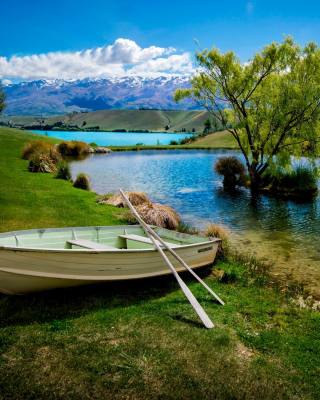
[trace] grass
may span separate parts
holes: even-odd
[[[220,131],[207,135],[206,137],[197,139],[197,140],[191,143],[183,145],[145,145],[123,146],[107,146],[114,151],[125,151],[156,150],[174,150],[178,149],[193,150],[206,149],[204,150],[217,149],[239,149],[234,139],[230,133],[226,131]]]
[[[288,171],[278,171],[277,175],[272,175],[272,173],[267,170],[263,177],[264,184],[269,184],[271,190],[276,191],[287,193],[298,193],[313,192],[317,191],[318,185],[318,173],[316,169],[309,165],[299,164],[292,169]]]
[[[128,281],[40,293],[22,297],[0,295],[0,399],[151,399],[317,399],[320,389],[320,313],[309,307],[301,308],[296,304],[306,304],[305,295],[299,286],[288,283],[287,287],[273,281],[265,264],[249,257],[234,255],[216,262],[213,268],[204,268],[197,271],[205,281],[227,304],[223,307],[218,305],[206,291],[186,273],[180,274],[215,324],[215,329],[205,330],[173,277],[169,276],[137,281]],[[0,231],[46,227],[120,224],[115,215],[122,210],[112,206],[95,204],[96,194],[75,189],[70,182],[55,179],[52,174],[34,174],[26,172],[27,160],[20,160],[20,150],[24,143],[34,139],[36,135],[0,127],[2,154],[0,160],[1,177],[0,188],[1,205]],[[59,141],[49,138],[54,144]]]
[[[94,193],[74,189],[71,182],[55,179],[55,174],[35,174],[27,171],[28,161],[21,159],[21,149],[28,142],[38,139],[39,135],[10,128],[0,127],[1,150],[0,165],[1,176],[0,185],[0,232],[25,229],[57,227],[104,225],[119,225],[119,220],[115,217],[120,211],[110,206],[102,207],[95,203],[96,197]],[[56,144],[60,141],[51,137],[43,137],[42,140]]]

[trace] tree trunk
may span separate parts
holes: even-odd
[[[258,175],[256,167],[257,167],[257,164],[253,162],[251,165],[248,165],[248,170],[250,177],[250,183],[251,191],[254,192],[258,191],[260,183],[260,175]]]

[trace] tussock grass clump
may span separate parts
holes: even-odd
[[[193,235],[197,235],[199,234],[199,230],[189,224],[182,221],[180,221],[176,230],[181,233],[183,233]]]
[[[144,221],[145,223],[172,230],[177,229],[180,221],[180,217],[171,207],[167,205],[163,205],[155,203],[149,201],[141,205],[135,207],[135,209],[139,215]],[[131,223],[135,223],[136,220],[133,214],[129,211],[124,214],[124,217]]]
[[[65,180],[70,181],[72,180],[71,176],[71,172],[70,163],[65,160],[61,160],[57,165],[57,173],[56,178]]]
[[[41,155],[46,156],[55,162],[57,162],[61,160],[61,156],[59,152],[57,147],[51,143],[43,141],[31,141],[26,144],[22,149],[21,158],[26,160],[30,160],[30,159],[35,157],[36,156],[40,157]]]
[[[246,169],[245,165],[235,156],[229,156],[225,157],[219,157],[214,165],[214,169],[216,173],[224,177],[223,182],[224,186],[235,186],[238,182],[240,178],[242,178],[245,173]]]
[[[85,142],[81,141],[75,141],[73,140],[69,142],[67,141],[61,141],[57,147],[58,151],[64,156],[78,156],[88,152],[89,147]]]
[[[51,159],[48,155],[44,154],[35,154],[34,156],[33,154],[29,160],[28,170],[31,172],[38,172],[53,173],[57,171],[56,166],[54,160]]]
[[[206,228],[202,233],[203,236],[207,237],[218,238],[222,240],[219,244],[217,251],[217,257],[220,258],[226,255],[229,249],[229,242],[231,235],[231,234],[228,228],[220,224],[209,223],[206,227]]]
[[[78,174],[76,179],[73,185],[76,189],[77,188],[84,190],[90,190],[90,180],[88,176],[85,174],[81,173],[79,174]]]
[[[150,201],[148,197],[145,193],[137,191],[130,191],[132,192],[127,192],[125,193],[127,197],[133,206],[138,206]],[[108,200],[100,202],[103,204],[107,204],[122,208],[128,207],[127,206],[121,194],[116,194],[112,196],[111,196]]]

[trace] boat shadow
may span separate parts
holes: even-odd
[[[144,306],[177,291],[181,290],[175,278],[171,275],[135,280],[118,281],[61,289],[52,290],[45,292],[35,293],[23,296],[11,296],[0,293],[0,327],[26,326],[36,323],[49,323],[65,320],[71,321],[82,316],[99,311],[112,311],[119,307]],[[179,308],[189,301],[184,298],[169,298],[167,305],[170,304],[170,312],[167,306],[161,309],[161,313],[166,313],[169,318],[201,328],[202,324],[179,315]],[[187,272],[181,272],[180,276],[187,285],[194,284],[196,280]],[[211,267],[204,267],[197,270],[197,274],[203,279],[210,275]],[[196,295],[199,301],[205,296],[206,302],[208,297],[205,289],[201,287],[203,290],[200,295]],[[217,303],[213,297],[211,303]],[[176,305],[176,311],[172,311]]]

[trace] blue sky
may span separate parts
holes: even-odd
[[[78,0],[12,1],[1,2],[0,45],[0,77],[4,80],[16,81],[43,78],[76,78],[130,74],[192,73],[196,45],[193,39],[197,38],[202,48],[209,48],[214,45],[223,51],[234,50],[244,62],[264,45],[276,41],[281,41],[283,33],[292,35],[297,42],[302,45],[313,40],[320,44],[320,2],[310,1],[303,2],[299,1],[230,1],[226,2],[208,1],[122,1]]]

